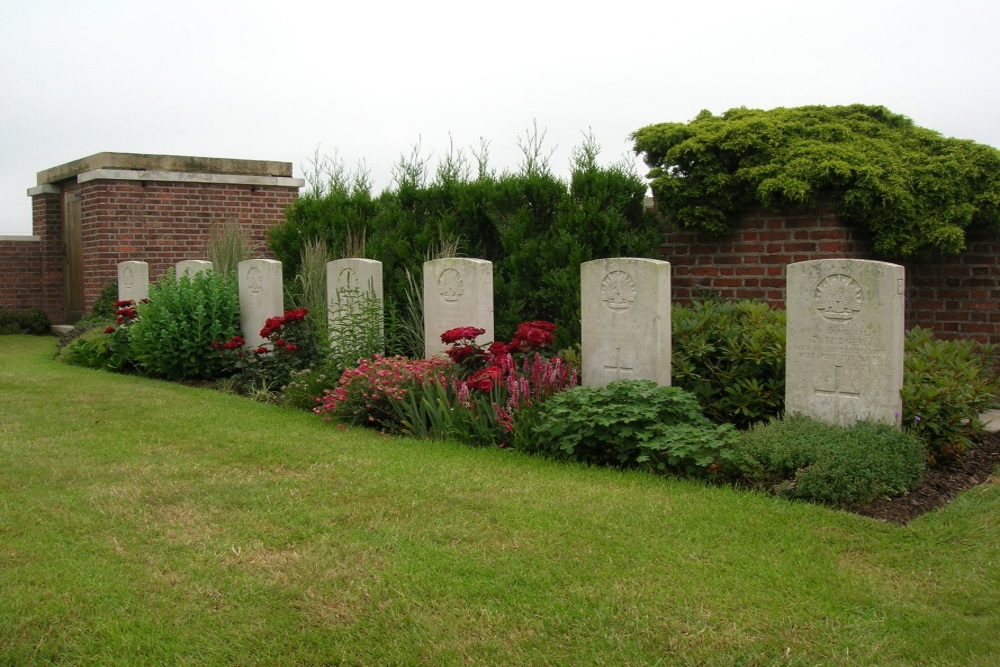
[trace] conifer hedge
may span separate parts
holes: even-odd
[[[517,171],[498,174],[489,169],[484,151],[476,156],[475,170],[461,152],[449,152],[429,177],[427,163],[416,151],[396,165],[394,186],[375,196],[366,173],[349,173],[341,164],[326,162],[323,181],[313,177],[313,186],[287,210],[285,223],[270,230],[270,245],[277,259],[282,260],[287,279],[296,273],[301,248],[308,239],[325,240],[335,256],[359,255],[382,262],[387,309],[399,311],[407,301],[407,271],[418,280],[424,260],[456,250],[459,255],[490,260],[494,263],[495,328],[498,339],[510,338],[519,322],[544,319],[558,323],[557,349],[579,342],[580,298],[580,264],[588,260],[618,256],[655,257],[662,230],[652,214],[642,207],[647,185],[626,161],[606,166],[598,165],[599,148],[590,136],[573,153],[569,182],[554,175],[543,154],[538,133],[522,146],[526,159]]]

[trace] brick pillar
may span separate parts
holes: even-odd
[[[65,316],[65,297],[64,254],[62,232],[62,195],[60,190],[52,186],[40,186],[37,192],[32,192],[33,222],[33,234],[41,239],[41,306],[53,324],[63,323]]]

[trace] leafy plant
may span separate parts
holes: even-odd
[[[534,444],[529,450],[593,464],[691,474],[714,472],[728,455],[737,437],[732,425],[713,425],[701,412],[698,402],[692,394],[676,387],[664,387],[648,380],[619,380],[602,387],[577,387],[552,396],[539,411],[533,432]]]
[[[106,326],[101,336],[79,338],[67,348],[63,357],[68,363],[117,372],[126,372],[135,368],[131,347],[131,329],[137,318],[136,303],[132,300],[114,301],[115,326]]]
[[[949,459],[965,451],[969,443],[969,436],[983,429],[979,416],[987,410],[1000,407],[1000,385],[994,369],[993,361],[998,346],[967,340],[936,340],[930,330],[917,327],[907,332],[903,393],[903,422],[906,430],[919,437],[927,444],[929,460],[932,464]]]
[[[382,302],[371,289],[365,290],[354,288],[340,288],[336,290],[334,302],[330,305],[331,319],[329,326],[330,359],[333,367],[343,370],[357,365],[361,359],[385,353],[384,315]]]
[[[675,305],[672,310],[672,383],[694,394],[708,417],[720,423],[730,423],[741,429],[781,414],[784,408],[785,378],[785,313],[758,301],[701,301],[687,306]]]
[[[288,380],[282,390],[282,396],[284,403],[290,406],[311,411],[321,402],[321,397],[335,388],[344,369],[338,367],[328,360],[321,360],[307,368],[290,372]]]
[[[718,116],[704,110],[690,123],[663,123],[640,128],[632,136],[636,153],[643,153],[658,209],[676,226],[717,238],[728,233],[736,219],[754,205],[780,210],[806,209],[831,200],[841,220],[872,232],[875,251],[881,256],[898,259],[917,258],[934,254],[955,254],[964,249],[967,228],[1000,229],[1000,150],[970,141],[947,138],[883,107],[856,104],[847,106],[811,106],[765,110],[734,108]]]
[[[112,281],[105,284],[100,295],[94,302],[91,308],[90,316],[86,319],[90,320],[91,318],[103,320],[109,320],[115,318],[115,311],[118,307],[118,286],[117,281]]]
[[[137,320],[131,329],[132,357],[141,371],[149,375],[175,380],[206,379],[222,376],[226,370],[223,360],[211,347],[213,341],[228,340],[239,331],[239,302],[235,277],[214,271],[207,271],[175,277],[172,269],[149,289],[149,303],[139,304]]]
[[[413,361],[402,357],[385,357],[378,355],[370,359],[363,359],[357,367],[345,370],[334,389],[324,391],[314,412],[329,420],[333,419],[397,434],[401,430],[400,413],[393,404],[401,400],[418,385],[429,383],[448,384],[452,363],[440,358]]]
[[[286,311],[283,315],[268,318],[259,333],[260,337],[269,342],[251,350],[246,347],[246,341],[238,335],[225,342],[213,341],[210,347],[218,351],[224,369],[236,378],[236,386],[242,390],[260,395],[264,392],[276,393],[288,382],[294,372],[304,370],[322,358],[323,352],[319,347],[307,321],[308,312],[305,308]]]
[[[728,472],[743,483],[789,497],[834,504],[865,503],[880,497],[890,497],[914,489],[921,481],[926,463],[925,447],[920,439],[888,425],[862,421],[851,427],[829,425],[797,414],[757,426],[741,435],[726,466]]]

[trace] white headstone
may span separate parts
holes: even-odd
[[[348,324],[355,326],[370,326],[374,323],[366,321],[373,317],[381,335],[383,331],[382,316],[383,291],[382,263],[374,260],[355,258],[345,258],[326,263],[326,275],[328,318],[331,334],[331,344],[335,347],[337,343],[337,337]],[[372,312],[368,312],[372,307],[376,309]]]
[[[282,266],[280,261],[267,259],[252,259],[240,262],[238,268],[239,295],[241,316],[241,327],[247,347],[257,347],[266,341],[259,334],[268,318],[284,315],[282,275]]]
[[[176,263],[175,273],[178,280],[183,274],[192,277],[199,272],[213,269],[213,265],[211,261],[203,260],[184,260]]]
[[[118,301],[132,300],[136,302],[148,298],[149,282],[149,268],[147,262],[139,261],[123,261],[118,264]]]
[[[636,258],[613,258],[589,261],[581,265],[582,365],[581,383],[586,386],[602,386],[619,379],[650,379],[665,387],[671,384],[671,331],[670,262]]]
[[[901,392],[903,380],[905,271],[902,266],[883,262],[849,259],[829,259],[797,263],[787,266],[786,413],[807,415],[828,423],[849,426],[861,419],[899,425],[902,409]]]
[[[425,356],[430,357],[441,353],[449,347],[441,342],[440,335],[450,329],[466,326],[485,329],[485,333],[478,338],[479,343],[487,343],[494,340],[493,278],[492,262],[480,259],[458,258],[446,258],[423,263]]]

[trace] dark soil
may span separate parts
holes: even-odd
[[[906,495],[886,500],[880,499],[865,505],[846,507],[851,512],[899,524],[903,524],[925,513],[946,505],[960,492],[989,481],[1000,462],[1000,432],[984,432],[976,437],[972,446],[960,458],[943,465],[927,469],[922,484]]]

